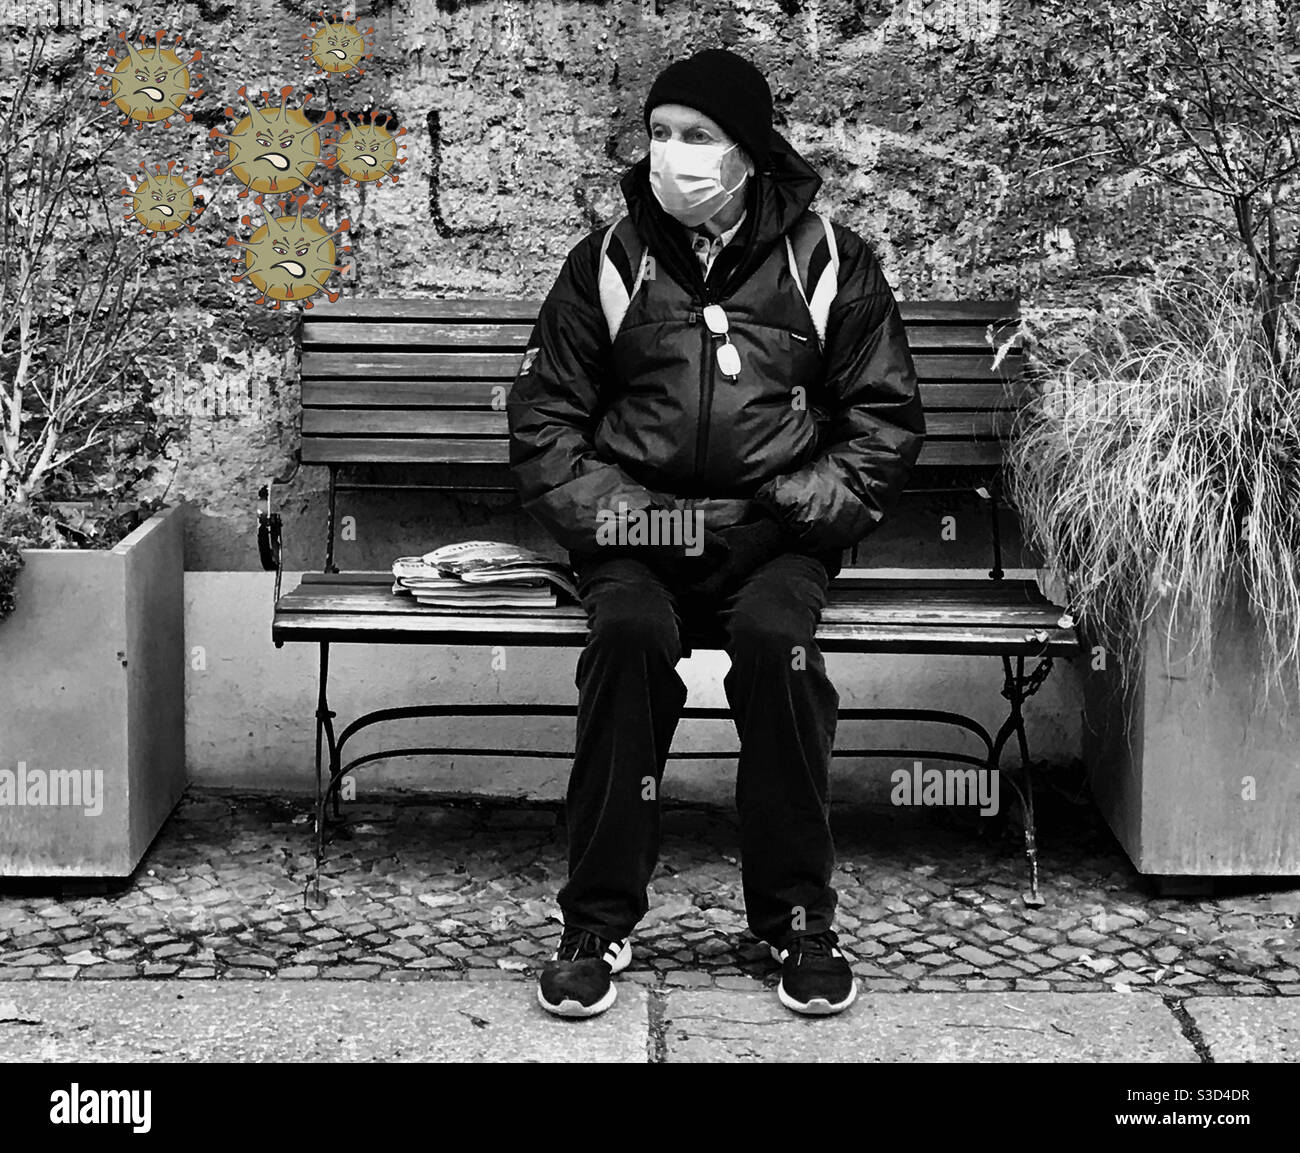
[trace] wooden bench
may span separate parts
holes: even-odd
[[[575,716],[575,706],[427,704],[373,711],[336,730],[328,696],[330,645],[341,643],[386,644],[582,646],[587,630],[580,606],[463,611],[420,605],[393,593],[388,572],[339,572],[334,559],[338,494],[359,489],[514,490],[507,470],[508,436],[505,400],[540,306],[539,300],[346,300],[303,313],[300,330],[302,409],[301,464],[328,468],[329,501],[323,572],[306,574],[298,587],[281,595],[280,524],[268,485],[259,531],[264,565],[276,571],[272,641],[318,644],[320,676],[316,720],[317,862],[323,852],[327,799],[332,794],[337,817],[340,781],[363,764],[386,757],[443,754],[571,758],[572,752],[435,746],[390,749],[345,759],[348,742],[360,731],[390,720],[456,716]],[[1030,883],[1027,899],[1040,904],[1029,752],[1021,707],[1050,671],[1052,658],[1079,652],[1081,642],[1071,621],[1029,580],[1008,578],[1003,572],[997,527],[998,483],[1009,419],[1020,397],[1022,354],[1014,344],[995,369],[989,334],[1006,339],[1018,325],[1014,301],[900,303],[925,403],[928,437],[910,485],[912,491],[976,494],[988,505],[994,561],[988,577],[956,578],[925,572],[852,570],[855,554],[833,585],[817,636],[825,652],[965,655],[1000,659],[1008,712],[995,731],[954,711],[926,709],[844,708],[843,720],[910,720],[958,727],[977,737],[983,747],[975,754],[924,749],[836,748],[836,756],[931,758],[997,771],[1005,745],[1015,736],[1021,761],[1017,774],[1002,773],[1022,803]],[[719,634],[700,632],[684,639],[689,649],[722,647]],[[686,708],[686,718],[726,718],[726,709]],[[415,465],[419,481],[392,480],[394,465],[406,476]],[[681,752],[673,758],[718,757],[716,752]],[[411,552],[445,542],[411,541]]]

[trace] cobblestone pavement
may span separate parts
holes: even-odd
[[[209,979],[523,980],[532,975],[560,935],[554,898],[564,875],[564,832],[556,808],[441,803],[398,796],[380,803],[348,804],[328,854],[320,906],[310,898],[312,840],[309,799],[193,791],[186,796],[132,880],[104,892],[33,881],[0,881],[0,980]],[[1014,826],[989,837],[987,822],[938,810],[837,809],[839,933],[866,991],[1029,991],[1292,996],[1300,994],[1300,882],[1234,881],[1208,899],[1156,899],[1091,809],[1057,800],[1039,812],[1044,908],[1024,905],[1025,868]],[[634,962],[622,979],[653,985],[753,989],[776,982],[777,967],[745,928],[737,862],[738,838],[734,815],[719,810],[665,809],[663,849],[648,916],[634,936]]]

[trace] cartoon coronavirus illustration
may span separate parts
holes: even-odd
[[[195,231],[194,221],[201,216],[206,206],[203,200],[196,201],[194,190],[204,182],[200,175],[188,184],[183,174],[190,169],[183,164],[177,172],[175,160],[169,160],[164,167],[156,163],[152,174],[141,161],[142,177],[131,173],[129,178],[136,183],[134,188],[122,188],[121,193],[129,198],[131,210],[125,218],[141,224],[140,233],[169,238],[182,230]]]
[[[328,19],[322,10],[318,15],[322,22],[319,26],[313,21],[310,32],[302,34],[302,39],[308,42],[306,59],[312,61],[323,75],[341,75],[355,69],[358,76],[364,75],[361,62],[373,56],[373,43],[366,38],[374,31],[373,25],[362,31],[352,20],[353,13],[345,12],[341,19]]]
[[[398,157],[398,149],[406,147],[396,139],[407,134],[404,126],[392,133],[388,127],[388,117],[378,124],[372,111],[368,121],[358,116],[355,124],[347,113],[342,114],[348,126],[336,143],[334,158],[346,178],[344,184],[354,182],[358,184],[379,182],[391,174],[392,183],[398,183],[398,174],[393,171],[396,165],[406,163],[406,157]]]
[[[191,74],[191,67],[202,59],[201,51],[195,50],[188,61],[182,61],[174,50],[183,38],[178,34],[169,48],[162,45],[166,30],[157,30],[152,47],[147,47],[143,35],[139,36],[140,47],[133,46],[124,31],[117,34],[127,53],[119,58],[112,47],[107,53],[115,62],[111,70],[99,65],[94,75],[107,78],[107,83],[100,86],[108,98],[100,102],[103,108],[114,102],[125,118],[118,123],[125,127],[133,124],[138,131],[147,123],[165,123],[179,111],[186,122],[192,121],[194,115],[180,110],[186,98],[202,96],[202,90],[190,91],[190,83],[202,79],[201,73]]]
[[[333,166],[334,156],[323,156],[319,128],[336,120],[333,110],[326,112],[319,125],[311,124],[303,110],[312,94],[304,93],[302,106],[290,108],[286,105],[294,86],[280,88],[281,101],[278,107],[256,108],[248,98],[246,87],[242,86],[237,91],[248,107],[248,113],[237,120],[229,135],[215,127],[210,130],[208,138],[226,141],[226,150],[217,150],[223,166],[216,168],[218,176],[230,170],[243,187],[238,196],[245,199],[251,191],[258,193],[255,202],[261,204],[261,192],[287,193],[305,182],[318,164]],[[225,115],[233,120],[238,116],[235,110],[227,105]],[[271,92],[263,91],[262,100],[269,104]],[[323,191],[323,186],[312,185],[316,195]]]
[[[315,217],[302,215],[308,196],[294,197],[297,213],[289,216],[286,201],[279,201],[280,216],[265,212],[266,222],[255,230],[247,242],[228,237],[227,245],[244,249],[243,256],[232,258],[232,263],[243,264],[244,269],[233,276],[234,282],[249,279],[261,294],[255,303],[269,303],[277,310],[285,300],[301,302],[305,308],[314,307],[310,297],[324,291],[331,303],[338,299],[340,293],[323,288],[333,272],[345,273],[352,267],[335,265],[336,251],[333,237],[350,229],[350,221],[345,219],[330,233],[318,219],[326,206],[323,201]],[[241,220],[247,226],[253,226],[252,218],[246,215]],[[341,251],[351,254],[351,246],[344,246]]]

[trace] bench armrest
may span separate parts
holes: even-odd
[[[1000,482],[988,486],[982,485],[975,488],[975,494],[989,505],[991,538],[991,543],[993,554],[993,566],[988,575],[994,580],[1002,580],[1004,576],[998,511],[1002,496]]]
[[[275,571],[274,600],[277,605],[280,598],[280,588],[282,572],[282,522],[280,514],[272,510],[270,492],[271,486],[268,482],[259,489],[258,498],[267,502],[265,508],[259,509],[257,515],[257,542],[260,560],[264,571]]]

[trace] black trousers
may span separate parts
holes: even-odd
[[[688,692],[675,667],[684,652],[683,625],[714,613],[732,663],[723,683],[741,744],[736,791],[742,838],[742,883],[749,927],[756,936],[782,948],[791,938],[830,929],[837,899],[830,882],[835,856],[829,826],[828,772],[836,727],[839,698],[814,639],[830,575],[821,559],[788,552],[758,567],[736,591],[705,604],[638,559],[572,557],[590,632],[575,674],[579,695],[575,759],[568,787],[569,878],[557,897],[567,926],[585,928],[607,939],[627,937],[648,909],[647,887],[659,855],[661,782],[667,755]]]

